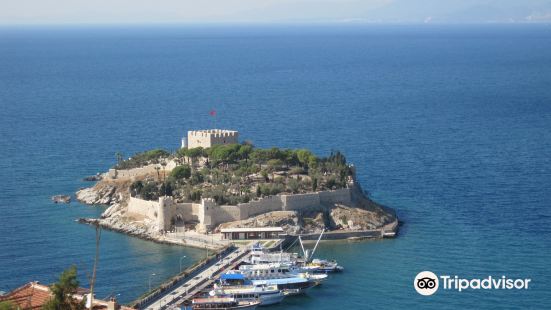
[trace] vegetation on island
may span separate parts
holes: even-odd
[[[168,157],[170,154],[169,152],[161,149],[154,149],[146,152],[138,153],[126,160],[123,159],[122,153],[118,152],[115,155],[117,159],[117,164],[113,168],[121,170],[141,167],[145,165],[153,163],[158,164],[164,158]]]
[[[163,195],[172,195],[177,201],[198,202],[202,198],[214,198],[218,204],[235,204],[247,202],[254,199],[282,193],[303,193],[323,190],[345,188],[353,173],[343,154],[335,150],[327,157],[318,157],[308,150],[304,149],[256,148],[250,143],[219,145],[208,148],[183,148],[172,154],[162,150],[156,150],[140,153],[127,160],[119,162],[116,167],[138,167],[152,163],[159,164],[156,176],[133,182],[130,187],[131,196],[153,201]],[[169,160],[174,160],[177,165],[170,173],[161,172]]]

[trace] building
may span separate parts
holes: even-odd
[[[199,147],[208,148],[214,145],[235,144],[239,143],[238,138],[239,134],[238,131],[231,130],[215,129],[209,129],[207,130],[202,130],[188,131],[187,140],[182,138],[182,147],[194,148]]]
[[[36,310],[40,309],[53,297],[49,287],[36,281],[34,282],[30,282],[4,295],[0,295],[0,302],[7,301],[11,302],[17,309],[26,310]],[[108,301],[98,299],[94,299],[94,310],[134,310],[131,308],[119,305],[114,298]],[[86,295],[90,293],[88,289],[82,288],[78,288],[77,293],[73,297],[77,300],[82,300]]]
[[[281,227],[260,227],[256,228],[224,228],[220,230],[225,240],[239,240],[262,239],[278,239],[284,232]]]

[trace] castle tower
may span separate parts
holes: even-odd
[[[192,148],[200,147],[207,148],[212,147],[213,145],[236,144],[238,143],[239,132],[234,130],[212,129],[206,130],[188,131],[187,147]]]
[[[213,221],[212,215],[214,212],[214,208],[216,207],[216,203],[214,199],[210,198],[202,198],[201,201],[201,205],[198,216],[199,221],[198,230],[201,232],[206,232],[211,229],[213,224],[215,224]]]
[[[159,201],[157,213],[157,217],[159,230],[163,231],[167,231],[170,230],[171,207],[172,207],[173,202],[172,197],[164,196],[163,197],[159,197]]]

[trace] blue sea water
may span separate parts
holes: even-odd
[[[396,209],[403,223],[398,239],[367,242],[330,242],[321,244],[318,255],[336,259],[347,269],[304,297],[291,298],[271,309],[438,309],[551,308],[551,155],[551,27],[547,25],[393,26],[251,26],[3,27],[0,31],[0,290],[10,290],[30,280],[51,283],[62,270],[73,263],[79,267],[81,283],[86,285],[93,261],[94,231],[89,226],[77,224],[73,219],[100,215],[104,208],[77,204],[55,205],[48,199],[52,194],[71,193],[89,184],[81,181],[81,177],[105,170],[114,163],[117,150],[127,155],[157,147],[175,150],[185,130],[215,126],[235,129],[258,146],[307,147],[322,155],[339,148],[356,165],[360,182],[374,199]],[[187,266],[206,254],[201,250],[156,244],[112,232],[103,232],[97,284],[98,298],[115,293],[125,303],[145,292],[150,277],[154,285],[178,271],[180,256]],[[504,275],[532,279],[529,290],[457,291],[441,290],[428,298],[417,294],[413,287],[414,276],[423,270],[469,278]],[[212,108],[218,111],[216,122],[207,114]]]

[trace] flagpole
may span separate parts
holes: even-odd
[[[212,116],[213,118],[213,120],[214,128],[212,129],[216,129],[217,122],[216,115],[217,114],[216,110],[212,109],[211,109],[209,113],[211,117]]]

